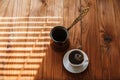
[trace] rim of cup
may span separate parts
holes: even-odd
[[[63,26],[55,26],[55,28],[54,26],[50,32],[50,36],[53,41],[56,42],[64,43],[68,38],[68,33],[67,29]],[[64,30],[65,31],[67,36],[66,37],[64,41],[58,41],[54,39],[52,35],[54,30],[57,28],[60,28]]]
[[[73,50],[69,50],[68,53],[69,53],[68,57],[68,61],[71,66],[76,67],[82,66],[82,65],[84,61],[84,52],[82,50],[78,49],[71,49]],[[79,64],[74,64],[69,61],[69,56],[72,51],[78,51],[82,53],[83,55],[83,61]]]

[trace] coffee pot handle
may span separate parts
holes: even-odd
[[[89,9],[89,7],[87,7],[83,9],[79,15],[73,22],[67,29],[68,31],[77,23],[78,23],[79,20],[83,20],[81,19],[88,13]]]

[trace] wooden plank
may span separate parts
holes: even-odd
[[[119,42],[118,38],[119,40],[118,34],[119,36],[119,31],[118,33],[119,27],[115,24],[119,24],[115,21],[119,20],[119,16],[117,11],[114,10],[116,6],[117,8],[118,4],[116,2],[118,1],[106,0],[102,0],[98,2],[99,4],[99,8],[100,6],[99,11],[100,11],[98,15],[101,15],[99,19],[99,23],[102,23],[100,24],[101,38],[101,46],[102,52],[101,50],[102,56],[103,74],[103,78],[106,79],[120,79],[120,76],[117,75],[120,74],[120,72],[118,71],[120,68],[120,64],[118,60],[118,59],[120,55],[119,54],[120,50],[119,52]],[[116,69],[113,67],[116,66]],[[113,5],[114,2],[114,7]],[[115,15],[116,13],[116,17]]]
[[[15,36],[19,37],[21,35],[17,35],[17,32],[16,34],[12,34],[12,32],[17,31],[18,32],[22,31],[19,29],[15,29],[13,28],[17,25],[15,24],[14,23],[14,21],[16,23],[21,21],[13,19],[12,19],[12,16],[19,17],[22,16],[26,16],[27,15],[28,17],[28,9],[29,11],[28,7],[29,9],[28,4],[29,4],[28,0],[24,1],[25,0],[18,1],[20,0],[13,0],[8,2],[11,2],[9,3],[13,2],[14,4],[14,8],[12,7],[13,10],[9,11],[8,9],[10,15],[11,12],[12,14],[13,15],[8,17],[11,17],[11,20],[9,20],[13,22],[13,23],[9,24],[11,22],[8,21],[6,21],[4,20],[3,24],[7,24],[12,25],[10,30],[9,39],[8,37],[9,41],[7,45],[8,50],[14,49],[17,47],[15,46],[8,44],[14,40],[14,41],[16,40],[12,38],[11,40],[11,37],[15,37]],[[13,59],[10,58],[11,54],[9,54],[6,59],[7,63],[4,63],[7,65],[4,65],[9,67],[9,64],[6,64]],[[17,58],[13,60],[14,62],[14,60],[19,63],[19,61]],[[11,69],[10,73],[12,70],[12,73],[15,73],[15,71]],[[8,77],[4,76],[5,77],[3,78],[7,80],[8,78]],[[18,75],[20,74],[16,74],[16,76],[18,76],[17,78],[19,79],[19,76]],[[26,23],[23,25],[25,26],[28,24]],[[28,30],[26,29],[22,30],[24,31]],[[26,35],[27,34],[22,35],[25,37]],[[21,70],[22,69],[19,69],[19,73]],[[2,73],[5,73],[6,70],[4,70],[4,72]],[[25,22],[27,19],[24,19]],[[8,54],[10,51],[7,51]],[[10,76],[9,79],[11,79],[11,78]],[[2,74],[4,75],[6,74],[4,74]],[[26,4],[23,4],[24,3]],[[20,27],[20,24],[19,25]]]
[[[9,0],[4,1],[2,0],[0,2],[0,15],[1,17],[5,15],[7,10],[6,10],[9,4]]]
[[[118,52],[116,53],[116,56],[114,56],[112,59],[114,58],[116,60],[112,61],[112,65],[114,65],[115,64],[118,67],[116,68],[118,70],[114,71],[114,67],[111,66],[112,67],[112,71],[111,71],[111,77],[115,78],[115,79],[120,79],[120,76],[119,75],[120,75],[120,63],[118,62],[118,60],[120,56],[120,27],[119,27],[120,23],[119,22],[120,21],[120,15],[119,14],[120,14],[120,5],[119,5],[120,1],[118,0],[112,1],[113,2],[113,8],[114,8],[114,17],[115,17],[115,24],[116,26],[115,26],[115,29],[116,31],[115,31],[116,32],[116,40],[115,40],[115,46],[117,46],[115,48],[117,47],[117,50]],[[117,63],[114,63],[115,61],[117,61]],[[114,74],[113,76],[112,74]],[[113,53],[114,53],[114,52]],[[118,58],[118,59],[117,58]],[[118,69],[117,68],[118,68]]]
[[[40,38],[36,38],[36,40],[34,42],[37,40],[38,41],[43,42],[43,44],[38,46],[36,43],[35,47],[39,46],[37,47],[41,48],[44,47],[44,48],[48,45],[49,45],[49,41],[47,41],[51,38],[48,36],[49,32],[49,30],[53,27],[49,26],[49,27],[46,25],[50,25],[52,22],[54,25],[56,18],[55,16],[55,19],[52,20],[54,21],[48,21],[48,22],[46,21],[47,17],[46,14],[46,10],[48,5],[46,1],[42,0],[31,0],[30,13],[29,17],[35,17],[37,18],[31,19],[29,19],[29,21],[44,22],[42,25],[38,23],[34,24],[34,30],[33,28],[32,30],[31,26],[33,26],[33,24],[29,24],[28,27],[28,32],[31,32],[32,31],[36,33],[37,30],[39,32],[36,34],[28,34],[27,37],[31,37],[32,36],[34,37],[35,36]],[[46,55],[46,51],[47,47],[44,51],[38,51],[36,52],[40,55],[41,53],[45,53],[45,56],[42,57],[43,60],[40,65],[39,63],[39,67],[40,66],[37,70],[37,72],[35,76],[34,75],[34,80],[41,80],[45,78],[43,77],[47,77],[43,75],[46,75],[46,71],[44,74],[44,68],[46,67],[46,63],[45,60],[47,60],[43,57],[46,57],[47,53]],[[27,39],[27,42],[31,42],[30,38],[28,41]],[[43,34],[47,31],[48,31],[48,32],[47,34]],[[54,17],[49,16],[51,17],[49,17],[50,19]],[[40,19],[38,17],[43,17],[45,18],[40,18]],[[46,45],[45,46],[46,41],[48,44]],[[46,38],[44,37],[48,37],[48,39]],[[41,26],[41,28],[38,27]],[[40,58],[39,56],[38,60]],[[46,31],[45,29],[46,27]],[[41,39],[42,37],[42,41]],[[44,64],[45,62],[45,66]],[[48,23],[50,24],[47,24]]]
[[[53,76],[52,77],[54,78],[50,78],[54,80],[62,79],[62,70],[63,66],[61,65],[62,63],[62,53],[56,52],[55,53],[52,49],[51,51],[52,57],[52,64]],[[56,25],[50,25],[54,27],[55,26],[60,26],[58,25],[63,26],[63,0],[53,0],[54,2],[53,1],[54,5],[53,12],[54,10],[53,15],[54,16],[61,17],[61,19],[59,19],[59,21],[60,23]],[[49,79],[48,78],[48,80],[49,80]]]
[[[14,1],[12,0],[10,1],[8,1],[4,2],[6,1],[1,1],[1,9],[2,7],[1,12],[3,9],[3,13],[2,11],[0,15],[2,16],[0,17],[2,17],[10,16],[10,18],[13,14],[12,10],[13,12]],[[4,64],[4,60],[2,59],[0,59],[0,60],[2,63],[2,69],[0,71],[2,71],[4,73],[5,69],[4,71],[4,66],[8,65],[6,64]],[[7,26],[12,27],[12,25],[8,24],[3,24],[1,25],[0,26],[1,27],[9,27]],[[6,35],[7,38],[8,36],[8,39],[4,42],[9,42],[9,36],[11,35],[7,34],[9,35]],[[7,32],[5,31],[9,32],[11,31],[6,29],[1,31],[5,32]],[[4,74],[1,74],[3,76],[0,78],[4,79],[5,79],[5,78]],[[5,49],[6,48],[9,47],[7,45],[3,45]],[[0,19],[0,23],[4,22],[4,20]],[[12,22],[12,20],[8,20],[6,21]],[[6,34],[2,34],[1,36],[5,36],[5,35]],[[4,52],[6,52],[7,49],[3,51]],[[9,57],[4,58],[7,60],[8,58]],[[4,41],[2,38],[1,41]],[[3,54],[5,53],[0,53]],[[6,5],[6,3],[7,3],[7,4]],[[3,4],[3,5],[2,6],[2,4]]]
[[[84,18],[82,21],[82,43],[83,51],[85,51],[88,56],[89,60],[89,66],[86,72],[85,71],[86,77],[84,74],[84,78],[87,79],[93,80],[96,79],[102,79],[102,63],[101,61],[102,59],[100,51],[100,42],[99,29],[98,22],[97,22],[99,17],[97,10],[97,6],[96,1],[98,0],[88,0],[90,1],[84,0],[85,1],[81,0],[82,7],[88,6],[88,4],[90,5],[90,9],[88,13]]]
[[[69,37],[71,45],[71,47],[76,48],[78,48],[81,44],[81,28],[80,21],[75,25],[74,26],[74,27],[69,30]],[[80,13],[79,11],[80,9],[80,1],[78,0],[77,1],[73,0],[71,1],[69,1],[69,10],[68,14],[69,16],[68,21],[70,21],[66,24],[68,24],[67,27],[69,27],[75,19],[76,18],[77,18]]]
[[[54,56],[50,46],[49,44],[47,51],[46,50],[46,55],[44,59],[44,63],[43,72],[43,79],[47,80],[51,79],[52,80],[54,77],[53,71],[54,67],[53,69],[54,60]],[[54,12],[55,8],[54,5],[55,1],[54,3],[55,0],[51,0],[47,1],[49,0],[46,1],[47,5],[46,12],[46,16],[54,16]],[[49,26],[53,27],[52,28],[56,25],[49,24]],[[49,19],[48,17],[46,20],[46,23]],[[49,32],[51,30],[50,28]],[[44,30],[46,30],[45,28]],[[46,25],[46,24],[45,23],[45,25]],[[49,36],[49,35],[48,34],[48,36]],[[49,41],[50,41],[50,40],[49,39]]]
[[[68,1],[70,0],[64,0],[63,4],[64,2],[64,9],[63,7],[64,11],[64,13],[63,17],[64,15],[63,19],[64,23],[63,21],[65,27],[68,28],[72,23],[75,18],[78,17],[79,13],[80,14],[79,10],[81,5],[80,0],[74,0]],[[81,36],[81,25],[79,21],[75,26],[74,24],[74,27],[70,29],[69,34],[70,46],[68,50],[75,48],[77,48],[81,46],[81,39],[82,41]],[[71,74],[70,72],[66,71],[64,67],[63,68],[63,80],[78,80],[80,79],[78,78],[83,79],[79,77],[81,77],[81,74]],[[63,55],[64,57],[65,52]]]

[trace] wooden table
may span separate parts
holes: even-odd
[[[0,80],[120,80],[120,60],[119,62],[120,56],[120,0],[0,0]],[[89,59],[89,65],[87,69],[83,73],[77,74],[73,74],[66,71],[64,67],[62,62],[65,52],[56,52],[52,49],[50,45],[50,41],[49,32],[54,26],[61,25],[68,27],[73,21],[80,13],[80,11],[83,6],[87,6],[88,3],[90,5],[90,9],[87,15],[69,31],[70,46],[68,50],[75,48],[78,48],[82,44],[82,50],[88,55]]]

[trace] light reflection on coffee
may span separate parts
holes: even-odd
[[[76,51],[72,51],[69,55],[69,59],[70,63],[77,65],[82,63],[84,59],[84,58],[83,54],[79,51],[75,50]]]

